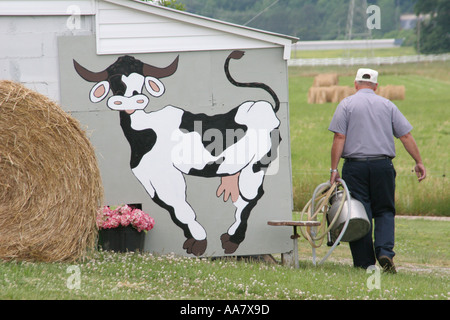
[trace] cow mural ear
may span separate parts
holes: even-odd
[[[90,100],[95,103],[97,103],[103,100],[108,94],[110,89],[110,85],[108,81],[102,81],[94,85],[90,92]]]
[[[146,77],[145,78],[145,86],[147,90],[151,95],[155,97],[159,97],[164,94],[165,90],[165,88],[163,84],[159,79],[149,76],[148,76]]]

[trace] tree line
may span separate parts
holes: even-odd
[[[186,11],[222,20],[255,28],[299,37],[303,40],[328,40],[345,39],[346,35],[350,0],[241,0],[237,1],[223,0],[178,0],[185,5]],[[380,9],[381,29],[371,29],[373,38],[382,38],[386,34],[399,30],[400,26],[400,15],[404,13],[414,13],[414,1],[408,0],[368,0],[367,5],[377,5]],[[353,26],[354,34],[364,33],[366,26],[366,21],[369,16],[366,12],[366,8],[361,8],[363,1],[355,0]]]
[[[162,5],[216,19],[250,27],[298,37],[303,41],[312,40],[340,40],[348,38],[348,25],[351,0],[203,0],[159,0]],[[405,38],[404,44],[413,46],[423,53],[435,53],[450,52],[450,0],[354,0],[352,28],[352,39],[365,38]],[[416,25],[415,29],[401,31],[400,16],[406,13],[420,15],[420,23]],[[372,16],[364,6],[376,5],[379,9],[379,22],[376,28],[371,28],[369,37],[366,21]]]

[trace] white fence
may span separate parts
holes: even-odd
[[[311,59],[293,59],[289,60],[288,65],[291,66],[329,66],[334,65],[343,66],[366,65],[398,64],[403,63],[428,62],[437,61],[445,61],[450,60],[450,52],[445,54],[435,55],[415,55],[405,56],[383,57],[361,57],[339,58]]]
[[[336,40],[314,41],[300,41],[292,45],[292,50],[304,51],[315,50],[347,49],[365,49],[386,48],[390,48],[399,47],[402,43],[404,39],[395,39],[376,39],[354,40]]]

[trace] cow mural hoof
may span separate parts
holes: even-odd
[[[227,254],[231,254],[235,252],[239,246],[240,245],[235,243],[231,241],[230,240],[230,236],[228,233],[224,233],[220,238],[222,242],[222,248],[224,249],[224,253]]]
[[[193,238],[189,238],[184,242],[183,247],[187,252],[188,254],[192,254],[196,256],[200,256],[201,255],[205,252],[207,245],[207,241],[206,239],[202,240],[197,240]]]

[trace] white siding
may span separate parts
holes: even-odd
[[[18,17],[33,16],[64,16],[69,19],[88,16],[95,16],[96,26],[97,54],[114,54],[159,52],[218,50],[284,47],[284,60],[290,59],[291,44],[297,41],[296,38],[228,23],[135,0],[0,0],[0,16]]]
[[[217,50],[280,47],[286,46],[289,52],[292,39],[282,38],[268,33],[264,34],[258,31],[231,25],[185,13],[172,11],[132,1],[120,1],[108,0],[98,2],[97,15],[97,54],[114,54],[160,52]]]
[[[34,15],[32,16],[41,15],[68,15],[72,14],[72,8],[76,8],[78,13],[82,15],[90,15],[95,14],[95,0],[61,0],[27,0],[23,1],[11,0],[0,0],[0,15]]]

